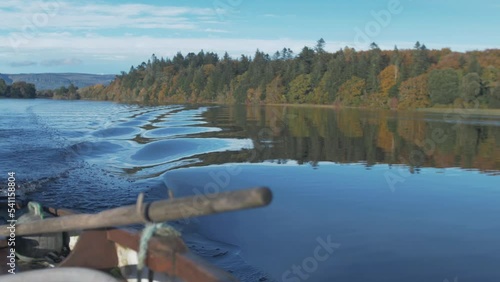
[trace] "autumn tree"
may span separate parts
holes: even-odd
[[[273,104],[286,103],[285,90],[285,86],[284,86],[282,81],[281,76],[278,76],[272,80],[266,87],[266,103]]]
[[[442,56],[438,63],[436,67],[438,69],[445,69],[447,68],[460,69],[462,64],[461,61],[463,57],[463,55],[459,53],[453,53]]]
[[[418,40],[414,46],[413,57],[413,61],[411,71],[411,76],[414,77],[422,74],[426,71],[429,66],[428,57],[428,50],[425,44],[421,44]]]
[[[369,66],[367,80],[367,90],[369,93],[373,93],[378,92],[380,84],[378,76],[382,68],[382,60],[381,51],[377,44],[372,42],[371,47]]]
[[[500,109],[500,85],[497,86],[491,90],[491,92],[488,98],[488,101],[491,108],[496,108]]]
[[[340,86],[337,97],[336,102],[346,106],[357,106],[361,105],[362,98],[366,85],[366,81],[358,77],[353,77]]]
[[[314,104],[327,104],[331,101],[330,98],[330,90],[332,90],[332,84],[333,80],[330,76],[331,74],[332,73],[328,72],[323,75],[323,76],[318,85],[314,89],[310,102]]]
[[[380,72],[377,78],[379,84],[378,91],[373,93],[369,94],[365,103],[366,105],[379,108],[385,108],[390,107],[390,101],[389,97],[395,97],[394,94],[390,94],[392,89],[392,92],[397,85],[397,69],[394,65],[390,65]]]
[[[472,55],[471,56],[469,62],[467,66],[467,72],[470,73],[476,73],[480,75],[482,72],[482,68],[475,54],[474,54]]]
[[[398,77],[398,70],[396,66],[397,65],[391,65],[387,67],[379,74],[380,86],[380,91],[383,95],[384,97],[388,97],[390,89],[394,87],[396,85]]]
[[[288,101],[292,103],[304,103],[309,99],[308,95],[312,92],[311,77],[310,75],[309,75],[304,74],[300,75],[296,78],[290,83],[290,89],[288,93]]]
[[[428,76],[425,74],[409,79],[401,83],[399,90],[399,98],[398,109],[423,108],[430,106],[430,99],[428,89]]]
[[[403,58],[397,46],[395,46],[391,56],[389,64],[392,65],[394,65],[395,69],[395,75],[397,84],[398,83],[400,83],[403,78],[401,76],[401,69],[403,66]]]
[[[270,56],[258,49],[253,57],[245,55],[232,59],[227,52],[221,59],[214,53],[202,51],[184,55],[179,52],[172,58],[158,58],[154,55],[146,62],[131,67],[129,73],[123,72],[107,87],[79,90],[78,93],[85,93],[85,97],[103,100],[128,101],[148,101],[152,103],[185,102],[265,103],[305,103],[328,104],[333,102],[350,106],[395,107],[399,98],[402,108],[411,108],[434,104],[452,104],[461,96],[465,102],[476,99],[483,104],[496,103],[496,88],[500,80],[500,51],[496,49],[463,53],[454,52],[447,48],[439,50],[430,50],[418,41],[412,50],[394,48],[394,50],[382,50],[374,42],[369,50],[361,51],[346,47],[334,52],[327,52],[324,47],[326,42],[320,39],[313,48],[305,47],[296,55],[291,49],[286,47]],[[5,91],[10,93],[11,85]]]
[[[465,102],[470,102],[474,100],[480,95],[481,91],[481,81],[480,77],[477,73],[473,72],[475,73],[469,73],[462,78],[462,81],[460,87],[460,93]]]
[[[459,80],[457,72],[453,69],[445,69],[443,70],[434,70],[429,74],[429,78],[428,85],[429,89],[430,97],[432,104],[449,104],[453,103],[455,99],[459,97]]]
[[[5,96],[13,98],[35,98],[36,96],[36,89],[34,84],[23,82],[25,81],[18,81],[7,87],[5,92]]]
[[[498,69],[493,66],[487,66],[483,71],[481,78],[484,84],[488,85],[493,84],[498,81],[500,81],[500,69]]]

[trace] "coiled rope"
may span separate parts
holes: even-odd
[[[28,204],[28,209],[30,213],[36,216],[38,216],[41,218],[39,219],[44,219],[43,211],[42,206],[40,203],[32,201],[31,200]]]
[[[137,267],[137,281],[140,282],[142,279],[142,274],[145,263],[147,256],[149,242],[154,235],[168,238],[172,237],[176,238],[181,236],[181,233],[179,232],[171,226],[165,223],[153,223],[148,221],[144,215],[143,202],[144,196],[142,192],[137,199],[137,211],[141,213],[142,217],[145,222],[145,226],[142,232],[139,245],[139,250],[137,253],[138,262]],[[150,270],[149,276],[149,280],[152,281],[152,274]]]

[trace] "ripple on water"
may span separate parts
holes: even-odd
[[[184,126],[199,125],[207,124],[207,122],[202,120],[197,120],[191,119],[193,120],[176,120],[178,121],[173,120],[169,120],[161,122],[154,123],[155,126],[160,127],[169,127],[173,126],[178,127]]]
[[[142,131],[138,128],[132,127],[112,127],[110,128],[104,129],[96,131],[92,134],[93,136],[98,137],[106,138],[113,137],[125,136],[127,137],[134,136],[140,133]]]
[[[127,126],[138,127],[143,126],[149,123],[146,121],[137,120],[133,120],[131,121],[124,122],[118,125],[120,126],[129,127]]]
[[[136,162],[136,165],[156,165],[154,164],[169,162],[196,155],[214,152],[233,151],[238,151],[247,148],[252,148],[254,143],[249,139],[228,139],[206,138],[201,139],[197,138],[181,138],[177,139],[173,139],[153,142],[145,145],[134,154],[131,156],[131,160]]]
[[[123,147],[115,143],[106,141],[98,142],[94,142],[86,141],[70,146],[68,149],[69,152],[73,152],[74,154],[88,157],[89,156],[95,157],[115,153],[123,149]]]
[[[200,134],[198,133],[217,132],[222,130],[219,128],[203,127],[170,127],[166,128],[162,128],[148,131],[143,134],[143,137],[148,138],[153,138],[172,137],[181,135]]]

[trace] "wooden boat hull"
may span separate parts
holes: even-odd
[[[107,271],[119,269],[123,279],[131,281],[137,281],[137,252],[139,248],[140,236],[139,232],[131,230],[112,228],[88,230],[70,234],[72,240],[70,245],[71,253],[60,263],[55,267],[74,267]],[[146,268],[143,272],[144,281],[148,281],[148,274],[153,273],[153,281],[183,281],[190,282],[204,281],[208,282],[237,281],[235,277],[224,271],[209,264],[191,253],[180,237],[155,237],[149,241],[148,254],[145,262]],[[2,274],[8,275],[8,268],[6,259],[8,252],[6,239],[0,241],[0,266],[0,270]],[[67,210],[49,208],[47,211],[56,216],[64,216],[74,214],[74,212]],[[26,270],[19,267],[17,271],[21,272]]]

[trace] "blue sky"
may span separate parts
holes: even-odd
[[[326,1],[314,0],[304,1],[222,0],[128,1],[104,0],[96,1],[50,0],[35,1],[3,0],[0,4],[0,73],[80,72],[97,73],[118,73],[147,60],[153,53],[160,57],[171,57],[178,51],[186,52],[212,51],[222,54],[226,51],[233,56],[244,54],[251,55],[258,49],[270,53],[287,46],[298,53],[303,46],[314,46],[319,37],[327,41],[326,49],[332,52],[348,45],[357,49],[367,49],[372,40],[384,49],[391,49],[396,45],[400,48],[411,48],[417,40],[426,44],[427,48],[438,49],[446,46],[458,51],[477,50],[500,47],[500,2],[496,0],[358,0]]]

